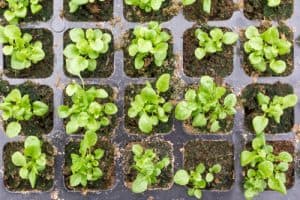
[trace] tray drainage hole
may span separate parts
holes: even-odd
[[[63,20],[62,20],[58,18],[56,19],[55,19],[51,22],[51,26],[52,30],[59,33],[59,32],[63,32],[64,31],[66,26]]]

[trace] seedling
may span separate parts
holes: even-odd
[[[234,115],[236,112],[235,107],[237,100],[236,96],[232,93],[226,95],[226,88],[221,86],[217,86],[213,79],[208,76],[201,77],[198,89],[189,89],[185,94],[185,99],[177,104],[175,111],[175,118],[182,121],[187,120],[192,120],[192,126],[201,128],[205,127],[209,128],[211,132],[216,132],[220,130],[220,120],[224,120],[228,117]]]
[[[271,7],[276,7],[280,5],[281,1],[282,0],[268,0],[268,6]]]
[[[283,114],[285,109],[296,106],[298,100],[297,96],[293,94],[287,95],[283,97],[279,96],[275,96],[272,100],[267,96],[260,92],[257,95],[257,101],[260,107],[263,112],[263,115],[256,116],[252,121],[253,126],[256,133],[262,133],[267,126],[269,122],[268,118],[272,118],[276,121],[275,122],[279,124],[280,123],[280,119]]]
[[[142,145],[136,144],[132,145],[132,151],[134,155],[134,163],[132,167],[137,171],[137,175],[132,185],[132,192],[137,193],[141,193],[147,190],[148,186],[150,186],[156,183],[157,183],[157,179],[160,175],[162,170],[168,166],[170,165],[170,159],[169,157],[165,157],[161,160],[154,151],[153,149],[143,149]]]
[[[292,45],[283,35],[281,38],[277,27],[270,27],[264,32],[260,34],[257,28],[253,26],[251,26],[246,29],[245,35],[248,40],[244,44],[244,48],[245,52],[249,55],[248,59],[253,68],[259,72],[265,72],[268,66],[275,74],[281,74],[285,71],[287,66],[286,62],[280,59],[280,56],[286,55],[290,53]]]
[[[116,114],[118,110],[117,106],[113,102],[103,103],[98,103],[97,99],[108,99],[108,93],[103,89],[96,89],[94,86],[86,90],[76,83],[72,83],[67,86],[66,91],[67,96],[71,97],[73,103],[71,106],[65,105],[61,105],[58,109],[58,113],[59,117],[64,119],[69,117],[66,127],[66,133],[71,134],[77,132],[80,128],[84,128],[86,131],[90,131],[95,132],[102,127],[108,126],[111,122],[110,117]]]
[[[32,104],[28,94],[23,96],[22,96],[20,91],[17,89],[13,89],[3,100],[3,101],[0,105],[0,109],[2,112],[2,119],[9,122],[6,128],[6,134],[9,138],[16,137],[20,133],[22,128],[20,122],[21,121],[27,121],[31,119],[33,116],[43,117],[48,111],[48,105],[40,101],[34,101]]]
[[[231,45],[235,43],[238,39],[239,37],[237,33],[231,32],[227,32],[223,33],[223,31],[219,28],[213,28],[209,33],[209,34],[198,28],[195,32],[196,37],[199,41],[199,46],[195,51],[195,55],[198,60],[202,60],[206,55],[211,54],[212,54],[223,51],[223,44],[227,45]]]
[[[203,0],[202,3],[203,1],[202,6],[202,8],[205,13],[210,14],[211,12],[211,8],[212,4],[211,0]],[[183,5],[185,6],[194,4],[196,1],[197,0],[182,0]]]
[[[197,167],[189,172],[183,169],[178,170],[175,175],[174,178],[174,182],[179,185],[184,186],[188,186],[188,195],[196,197],[197,199],[201,199],[202,197],[202,190],[206,188],[213,182],[215,178],[214,175],[220,173],[222,169],[221,165],[220,164],[216,164],[211,167],[207,170],[206,169],[205,164],[201,163],[197,165]]]
[[[106,1],[104,0],[70,0],[69,3],[69,12],[71,13],[75,13],[80,7],[85,5],[89,3],[94,3],[98,1],[101,2]]]
[[[147,27],[139,26],[135,27],[133,33],[135,38],[131,42],[130,46],[128,48],[129,55],[134,58],[134,63],[135,69],[140,69],[144,67],[147,67],[145,63],[144,59],[149,57],[154,61],[155,65],[159,67],[162,66],[167,56],[167,53],[169,46],[167,42],[170,40],[171,36],[165,31],[163,31],[158,22],[150,22]]]
[[[241,165],[247,169],[245,180],[243,185],[245,190],[244,195],[247,200],[253,199],[256,196],[268,188],[272,190],[277,191],[283,194],[286,194],[286,185],[285,187],[286,179],[286,172],[288,171],[289,165],[293,160],[293,159],[290,153],[283,151],[276,155],[273,152],[273,146],[266,144],[265,137],[263,133],[257,136],[252,142],[252,150],[250,151],[246,150],[241,153]]]
[[[25,141],[24,146],[24,151],[22,152],[18,151],[14,152],[12,156],[11,157],[12,162],[15,166],[20,167],[19,172],[19,176],[23,179],[29,180],[30,183],[32,188],[35,188],[36,182],[36,180],[40,172],[41,172],[45,169],[47,161],[45,153],[42,153],[42,142],[35,136],[28,136]]]
[[[87,29],[84,33],[84,30],[80,28],[75,28],[69,31],[70,40],[74,43],[68,44],[64,50],[64,54],[66,57],[66,68],[68,72],[81,78],[81,72],[86,70],[90,71],[94,71],[97,66],[97,58],[103,54],[107,53],[111,39],[111,35],[107,33],[103,33],[100,29]]]
[[[27,15],[28,11],[28,7],[30,7],[31,13],[34,14],[38,13],[42,8],[41,0],[5,0],[8,4],[8,10],[5,10],[4,15],[5,19],[11,24],[18,24],[20,18],[25,18]]]
[[[125,0],[125,3],[128,5],[132,6],[136,6],[148,13],[153,11],[157,11],[161,8],[162,4],[165,0],[151,0],[147,1],[139,0]]]
[[[130,103],[130,107],[128,111],[128,115],[130,118],[134,118],[138,117],[139,118],[138,122],[138,126],[140,130],[144,133],[148,134],[153,130],[153,126],[157,126],[160,122],[167,123],[169,119],[169,116],[172,110],[173,106],[171,102],[167,102],[164,98],[159,95],[169,90],[170,76],[169,74],[162,74],[158,79],[156,83],[156,92],[152,87],[151,82],[146,82],[146,86],[143,88],[139,94],[135,96],[134,101]]]
[[[74,154],[76,153],[71,154],[72,164],[71,168],[72,174],[70,177],[70,186],[75,187],[79,185],[86,187],[88,181],[95,181],[100,179],[103,175],[103,171],[100,169],[99,162],[103,157],[105,152],[103,149],[99,148],[94,150],[93,148],[94,148],[97,142],[97,135],[95,132],[91,131],[87,131],[84,136],[83,140],[80,142],[80,146],[79,153],[81,154]]]
[[[32,42],[32,35],[26,33],[22,35],[20,28],[14,25],[7,25],[6,27],[0,26],[0,43],[4,45],[3,50],[3,54],[7,56],[11,56],[11,65],[12,69],[19,70],[30,68],[33,62],[35,64],[44,59],[45,55],[43,48],[42,42],[38,41]]]

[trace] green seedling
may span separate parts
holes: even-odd
[[[228,117],[233,115],[236,113],[235,106],[237,102],[237,97],[232,93],[226,95],[226,88],[221,86],[217,86],[213,79],[208,76],[201,77],[198,89],[189,89],[185,94],[185,99],[177,104],[175,111],[175,118],[182,121],[187,120],[192,120],[192,126],[201,128],[205,127],[209,128],[211,132],[216,132],[220,130],[220,120],[224,120]]]
[[[90,3],[94,3],[98,1],[101,2],[106,1],[104,0],[70,0],[69,3],[69,12],[71,13],[75,13],[80,7]]]
[[[135,69],[140,69],[146,67],[144,59],[149,57],[154,60],[155,65],[159,67],[162,66],[167,57],[168,48],[169,48],[168,42],[172,37],[165,31],[163,31],[158,22],[150,22],[147,27],[140,26],[136,26],[133,32],[134,38],[131,42],[130,46],[128,48],[129,55],[134,58],[134,63]]]
[[[2,103],[0,103],[0,109],[2,112],[2,119],[9,122],[6,128],[6,135],[11,138],[16,136],[20,133],[22,128],[20,122],[21,121],[27,121],[31,119],[33,116],[43,117],[48,111],[48,105],[40,101],[35,101],[31,103],[31,101],[29,97],[29,95],[26,95],[22,96],[20,91],[18,89],[14,89],[5,97],[4,98]]]
[[[197,167],[189,172],[183,169],[178,170],[175,175],[174,178],[174,182],[179,185],[184,186],[188,186],[188,195],[196,197],[197,199],[201,199],[202,197],[202,190],[206,188],[213,182],[215,178],[214,175],[220,173],[222,169],[221,165],[220,164],[216,164],[211,167],[207,170],[206,169],[205,164],[201,163],[197,165]]]
[[[149,0],[143,1],[145,0],[125,0],[125,3],[128,5],[132,6],[136,6],[143,10],[147,13],[154,11],[158,11],[161,8],[162,4],[165,0]]]
[[[172,110],[173,106],[171,102],[167,102],[164,98],[159,95],[169,90],[170,76],[169,74],[162,74],[158,79],[156,83],[156,92],[153,88],[150,82],[147,82],[145,87],[141,91],[138,95],[135,96],[134,100],[129,104],[131,105],[128,111],[128,115],[130,118],[134,118],[138,117],[138,126],[140,130],[144,133],[148,134],[153,130],[153,126],[157,126],[160,122],[167,123],[169,119],[169,116]]]
[[[212,1],[210,0],[203,0],[202,3],[202,8],[205,13],[209,14],[211,13]],[[196,1],[197,0],[182,0],[182,4],[185,6],[194,4]]]
[[[271,7],[276,7],[280,5],[281,1],[282,0],[268,0],[268,6]]]
[[[137,171],[137,175],[132,185],[132,192],[137,193],[141,193],[147,190],[148,186],[150,186],[154,184],[158,181],[157,179],[160,175],[163,169],[170,165],[170,159],[169,157],[165,157],[161,160],[154,151],[153,149],[143,149],[142,145],[136,144],[132,145],[132,151],[134,155],[134,163],[132,167]]]
[[[12,156],[11,157],[12,162],[15,166],[20,167],[19,171],[19,175],[22,179],[29,180],[30,183],[32,188],[35,188],[37,178],[40,172],[41,173],[44,169],[45,171],[47,161],[45,153],[42,153],[42,142],[35,136],[28,136],[25,141],[24,146],[24,151],[22,152],[18,151],[14,152]]]

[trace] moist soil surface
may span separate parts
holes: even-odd
[[[187,76],[194,77],[198,77],[203,75],[207,75],[215,77],[225,77],[231,74],[233,70],[233,45],[227,45],[223,44],[223,51],[212,54],[207,54],[202,60],[198,60],[194,54],[195,50],[199,47],[199,42],[195,35],[195,32],[198,27],[194,27],[184,32],[183,43],[183,64],[184,72]],[[213,27],[201,26],[200,29],[208,33]],[[226,28],[222,28],[223,31],[232,31]]]
[[[48,77],[52,74],[53,70],[54,61],[53,42],[53,38],[52,34],[49,30],[43,29],[23,29],[22,32],[31,34],[33,38],[32,41],[33,43],[37,41],[41,41],[43,45],[43,49],[45,53],[45,58],[37,63],[36,64],[32,63],[32,64],[29,68],[21,70],[15,70],[11,68],[11,56],[4,56],[4,73],[7,77],[12,78],[44,78]]]
[[[204,140],[206,141],[198,140],[193,140],[186,143],[184,147],[184,169],[189,171],[195,169],[198,164],[203,163],[207,169],[215,164],[221,164],[222,168],[221,172],[215,175],[215,179],[212,184],[208,186],[208,189],[219,190],[229,190],[234,182],[234,159],[233,144],[226,141],[216,141],[210,140],[212,141]]]
[[[253,68],[250,62],[249,63],[248,55],[244,50],[243,46],[244,44],[247,40],[245,37],[245,31],[243,31],[241,36],[240,39],[241,39],[242,57],[241,55],[242,60],[241,62],[244,69],[246,73],[250,76],[265,76],[263,77],[272,76],[287,76],[291,74],[293,72],[294,68],[294,63],[293,58],[294,54],[293,47],[293,37],[294,39],[293,33],[290,28],[286,26],[281,24],[278,28],[280,35],[281,38],[286,38],[292,44],[291,51],[290,53],[285,55],[279,56],[277,58],[278,60],[282,60],[286,62],[287,66],[286,71],[280,74],[277,74],[270,69],[269,64],[267,64],[267,70],[264,72],[259,72]],[[265,31],[270,27],[271,27],[269,23],[265,23],[267,24],[262,24],[262,26],[258,27],[260,32],[261,33]]]
[[[217,20],[224,20],[228,19],[232,16],[235,9],[235,4],[234,6],[233,0],[212,0],[211,10],[210,14],[207,14],[207,13],[203,11],[203,0],[196,0],[196,2],[190,5],[186,6],[183,7],[183,13],[186,19],[190,21],[194,21],[196,20],[200,21]]]
[[[20,134],[27,136],[32,135],[39,136],[47,134],[52,130],[53,126],[53,92],[51,88],[45,85],[38,85],[31,82],[26,82],[20,85],[11,85],[6,81],[0,80],[0,97],[6,97],[12,90],[16,88],[20,90],[22,96],[28,94],[32,104],[35,101],[41,101],[48,105],[49,109],[48,113],[41,117],[36,116],[32,116],[31,120],[25,121],[19,121],[21,125],[22,129]],[[5,130],[8,123],[15,119],[10,119],[4,123]]]
[[[131,57],[128,52],[128,48],[131,42],[135,37],[133,34],[133,30],[131,29],[130,31],[125,34],[123,39],[124,45],[124,70],[127,76],[136,78],[137,77],[145,77],[150,78],[157,77],[164,73],[166,73],[173,74],[173,73],[175,66],[175,58],[173,54],[173,44],[172,37],[168,42],[169,47],[168,50],[166,59],[163,64],[163,65],[159,67],[155,65],[154,61],[154,57],[150,55],[144,59],[145,63],[145,66],[141,69],[137,70],[134,66],[134,58],[136,57]],[[167,32],[172,36],[169,30],[163,29],[163,30]]]
[[[244,14],[247,18],[251,20],[256,19],[280,20],[284,20],[289,18],[293,15],[294,0],[281,0],[281,2],[279,6],[273,8],[268,6],[267,4],[267,0],[244,0]]]
[[[99,162],[99,167],[102,171],[103,172],[103,176],[99,179],[95,181],[88,181],[87,185],[84,189],[81,185],[74,188],[74,187],[70,186],[70,176],[72,175],[71,168],[72,163],[71,154],[79,154],[80,142],[78,141],[72,141],[67,144],[65,148],[65,160],[64,171],[63,169],[65,185],[69,190],[105,190],[110,188],[114,185],[115,179],[115,166],[114,157],[115,151],[114,147],[109,141],[102,139],[100,141],[99,140],[94,148],[93,146],[92,153],[95,149],[99,148],[103,149],[105,152],[103,157]]]
[[[153,184],[147,188],[154,189],[165,189],[169,188],[172,182],[173,172],[173,155],[172,153],[173,149],[172,145],[168,142],[160,140],[154,140],[152,141],[148,141],[133,143],[131,143],[127,145],[124,154],[123,152],[124,158],[123,168],[124,172],[124,180],[127,187],[131,188],[131,186],[137,175],[137,171],[131,167],[134,163],[134,156],[131,150],[133,144],[140,144],[144,149],[153,149],[157,156],[158,156],[159,160],[162,160],[166,156],[170,158],[170,162],[172,162],[166,168],[162,169],[161,173],[157,178],[157,183]]]
[[[248,130],[254,133],[252,123],[252,119],[256,116],[264,114],[258,104],[256,96],[260,92],[268,96],[269,96],[272,100],[274,96],[285,96],[293,93],[293,88],[289,85],[278,82],[272,85],[270,84],[255,84],[249,85],[243,90],[242,95],[242,102],[244,107],[245,117],[245,125]],[[294,123],[294,108],[286,108],[281,118],[280,124],[277,124],[273,118],[268,117],[269,123],[265,130],[265,133],[272,134],[281,133],[285,133],[290,132],[293,127]]]
[[[93,71],[86,70],[80,73],[83,78],[106,78],[108,77],[113,73],[114,69],[113,63],[114,57],[113,36],[111,32],[107,30],[100,30],[104,33],[108,33],[111,35],[112,39],[110,43],[109,42],[109,47],[108,51],[104,54],[100,54],[98,59],[96,60],[97,62],[97,68]],[[66,31],[64,35],[64,48],[69,44],[73,43],[70,39],[69,35],[69,31]],[[66,58],[64,55],[64,71],[68,76],[72,77],[76,77],[69,73],[66,69]]]
[[[11,158],[14,152],[18,151],[23,152],[24,148],[24,142],[13,142],[5,145],[3,152],[4,172],[4,184],[6,188],[10,191],[49,191],[53,187],[54,177],[54,157],[56,153],[53,148],[47,141],[42,144],[42,152],[46,154],[46,159],[47,161],[45,170],[41,171],[38,176],[36,182],[36,187],[32,190],[29,180],[23,179],[19,176],[19,170],[20,168],[16,166],[12,163]]]
[[[116,104],[116,93],[114,90],[114,89],[107,85],[86,85],[85,88],[85,90],[87,90],[92,87],[94,86],[95,87],[98,89],[103,88],[101,89],[105,89],[108,94],[108,98],[104,99],[101,99],[97,98],[96,101],[101,104],[111,102]],[[114,134],[114,129],[116,128],[117,124],[117,112],[115,115],[105,116],[109,118],[111,122],[110,125],[103,127],[102,127],[96,132],[98,135],[105,136],[110,136]],[[65,89],[64,92],[64,105],[71,107],[73,104],[71,97],[67,96]],[[71,134],[84,134],[85,132],[86,131],[82,128],[77,131],[78,132]],[[69,117],[65,119],[64,120],[64,127],[66,127],[66,125],[69,121],[70,119]]]
[[[64,8],[63,15],[67,20],[72,21],[107,21],[113,18],[113,0],[98,1],[98,0],[93,3],[86,3],[88,4],[82,6],[74,13],[70,13],[69,10],[69,0],[64,0]]]

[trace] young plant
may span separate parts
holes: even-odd
[[[268,6],[271,7],[276,7],[280,5],[281,1],[282,0],[268,0]]]
[[[32,188],[35,188],[37,178],[40,172],[41,172],[45,169],[47,160],[46,159],[46,154],[42,152],[42,142],[35,136],[28,136],[25,141],[24,146],[24,151],[22,152],[18,151],[14,152],[12,156],[11,157],[12,162],[15,166],[20,167],[19,171],[19,175],[22,179],[29,180],[30,183]]]
[[[75,28],[69,31],[69,37],[73,43],[67,45],[64,50],[64,54],[66,57],[66,68],[68,72],[81,78],[81,74],[80,73],[86,70],[93,71],[97,68],[97,59],[100,55],[104,54],[108,51],[111,40],[111,35],[107,33],[103,33],[100,29],[87,29],[84,33],[84,30],[80,28]]]
[[[58,109],[58,113],[59,117],[64,119],[69,117],[69,120],[66,126],[66,133],[71,134],[77,132],[81,127],[87,131],[95,132],[101,128],[107,126],[111,123],[110,121],[110,117],[116,114],[118,110],[117,106],[111,102],[100,104],[102,103],[97,102],[97,99],[108,99],[108,93],[103,89],[96,89],[94,86],[86,90],[76,83],[72,83],[67,86],[66,91],[67,96],[71,97],[73,103],[71,106],[65,105],[61,105]]]
[[[145,67],[145,63],[144,59],[150,56],[153,61],[154,59],[155,66],[161,67],[167,56],[167,52],[169,47],[168,42],[171,37],[166,31],[163,31],[158,22],[150,22],[147,27],[139,26],[135,27],[133,33],[135,37],[131,42],[130,46],[128,48],[129,55],[134,58],[134,65],[136,69],[140,69]]]
[[[19,70],[30,68],[33,62],[35,64],[44,59],[45,55],[43,48],[42,42],[38,41],[32,42],[32,35],[26,33],[22,35],[20,28],[14,25],[8,25],[4,27],[0,25],[0,44],[4,44],[3,50],[3,54],[7,56],[11,56],[11,65],[12,69]]]
[[[38,13],[42,8],[41,0],[5,0],[8,4],[8,8],[9,9],[5,10],[4,15],[5,19],[11,24],[18,24],[20,18],[24,18],[27,16],[28,8],[29,7],[30,7],[31,13],[34,14]]]
[[[249,55],[248,59],[250,63],[254,69],[260,72],[266,72],[268,65],[272,71],[277,74],[283,73],[286,69],[286,62],[280,59],[279,57],[285,55],[289,54],[291,51],[292,44],[283,36],[280,37],[280,34],[277,27],[270,27],[264,32],[260,34],[258,29],[253,26],[249,26],[246,30],[245,35],[248,40],[244,44],[244,48],[245,52]]]
[[[160,122],[167,123],[169,119],[169,116],[172,110],[173,106],[171,102],[167,102],[164,98],[159,95],[169,90],[170,76],[169,74],[162,74],[158,79],[156,83],[156,92],[152,87],[151,83],[147,82],[145,87],[141,91],[138,95],[135,96],[134,100],[129,104],[131,105],[128,111],[128,115],[130,118],[134,118],[138,117],[139,118],[138,122],[138,126],[140,130],[144,133],[148,134],[153,130],[153,126],[157,126]]]
[[[211,167],[210,167],[207,171],[205,166],[203,163],[199,163],[195,169],[196,170],[191,170],[190,173],[187,171],[183,169],[178,170],[175,175],[174,178],[174,182],[179,185],[184,186],[188,186],[188,195],[196,197],[197,199],[201,199],[202,197],[202,190],[206,188],[213,182],[215,178],[214,177],[215,174],[220,173],[222,168],[220,164],[216,164]]]
[[[154,151],[153,149],[146,149],[144,150],[142,146],[138,144],[136,144],[132,146],[132,151],[134,155],[134,163],[132,167],[137,171],[137,175],[132,185],[132,192],[137,193],[141,193],[147,190],[148,186],[150,186],[156,183],[157,183],[157,179],[160,175],[162,170],[168,166],[170,165],[170,159],[169,157],[165,157],[161,160]]]
[[[79,154],[71,154],[72,164],[71,168],[72,174],[70,177],[70,186],[75,187],[79,185],[86,187],[88,181],[94,181],[99,180],[103,176],[103,172],[100,168],[99,166],[99,162],[104,155],[104,150],[99,148],[94,150],[93,149],[97,142],[97,135],[95,132],[91,131],[87,131],[84,136],[83,140],[80,143],[80,145]]]
[[[252,142],[252,150],[250,151],[246,150],[241,153],[241,166],[246,168],[247,170],[245,178],[244,185],[243,185],[245,190],[244,195],[247,200],[250,200],[268,188],[272,190],[277,191],[283,194],[286,194],[286,185],[285,187],[286,179],[286,172],[288,171],[289,165],[293,160],[293,159],[290,153],[283,151],[276,155],[273,152],[273,148],[271,145],[267,145],[266,143],[264,134],[262,133],[257,136]]]
[[[211,12],[212,0],[203,0],[202,3],[202,8],[205,13],[210,14]],[[182,0],[182,4],[185,6],[194,4],[196,1],[197,0]]]
[[[89,3],[94,3],[98,1],[101,2],[106,1],[104,0],[70,0],[69,3],[69,12],[71,13],[75,13],[80,7]]]
[[[148,13],[152,11],[157,11],[161,8],[162,4],[165,0],[149,0],[145,1],[141,0],[125,0],[125,3],[128,5],[132,6],[136,6]]]
[[[198,60],[202,60],[206,55],[211,54],[224,51],[223,50],[223,44],[227,45],[231,45],[235,43],[238,39],[239,37],[237,33],[231,32],[227,32],[223,33],[223,31],[219,28],[213,28],[209,33],[209,34],[199,28],[195,30],[195,34],[196,38],[199,40],[199,46],[195,51],[195,55]]]
[[[293,94],[287,95],[283,97],[279,96],[275,96],[272,100],[267,96],[259,92],[257,95],[257,101],[260,107],[263,112],[263,115],[256,116],[252,121],[254,129],[256,133],[262,133],[267,126],[269,122],[269,121],[268,117],[274,119],[276,123],[280,124],[280,119],[283,114],[285,109],[296,106],[298,100],[297,96]]]
[[[35,101],[31,103],[31,101],[29,97],[29,95],[26,95],[22,96],[20,91],[18,89],[14,89],[5,97],[4,98],[2,103],[0,103],[0,109],[2,112],[2,119],[9,122],[6,128],[6,135],[11,138],[16,136],[20,133],[22,128],[20,122],[21,121],[26,121],[30,120],[33,116],[37,116],[41,117],[45,115],[48,111],[48,105],[40,101]]]
[[[208,76],[201,77],[198,89],[189,89],[185,94],[185,99],[177,104],[175,111],[175,118],[182,121],[192,119],[192,126],[201,128],[205,127],[209,128],[211,132],[216,132],[220,130],[220,120],[223,120],[230,116],[234,115],[236,112],[235,107],[237,100],[236,96],[232,93],[226,95],[226,88],[221,86],[217,86],[213,79]]]

